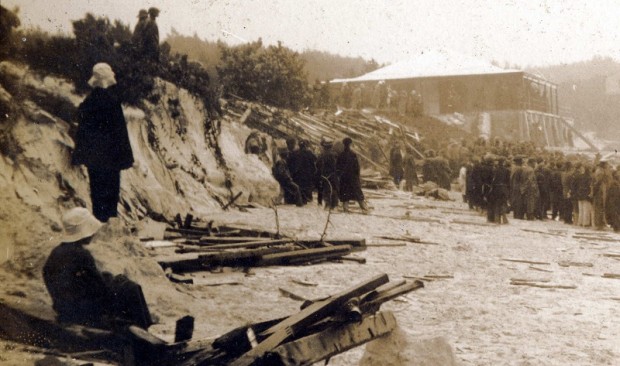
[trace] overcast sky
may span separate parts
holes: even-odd
[[[443,48],[490,60],[507,61],[521,66],[565,63],[589,59],[596,55],[611,56],[620,61],[620,0],[332,0],[95,0],[2,0],[2,5],[9,8],[19,5],[22,24],[26,26],[39,26],[46,30],[71,33],[70,21],[81,18],[87,12],[119,19],[134,28],[138,9],[156,6],[162,11],[158,20],[162,40],[172,27],[182,34],[194,35],[211,40],[222,39],[232,44],[261,37],[266,44],[282,41],[284,45],[299,51],[306,49],[317,49],[348,56],[360,56],[384,62],[395,62],[429,49]]]

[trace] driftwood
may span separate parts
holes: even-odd
[[[546,272],[553,272],[553,271],[545,269],[532,266],[531,266],[527,268],[529,268],[529,269],[537,271]]]
[[[368,242],[367,247],[405,247],[408,245],[405,243],[369,243]]]
[[[577,287],[578,286],[572,285],[560,285],[542,284],[526,281],[516,281],[514,280],[509,284],[514,285],[525,286],[541,288],[554,289],[576,289]]]
[[[601,237],[593,236],[582,236],[574,235],[573,238],[576,239],[590,240],[594,241],[613,242],[620,242],[620,240],[612,238]]]
[[[558,265],[562,267],[593,267],[593,265],[592,263],[584,262],[580,262],[564,261],[560,261],[562,262],[558,262]]]
[[[542,234],[547,235],[555,236],[564,237],[565,235],[557,233],[548,232],[535,230],[529,229],[520,229],[525,232],[526,232]]]
[[[404,241],[417,244],[435,245],[439,245],[438,243],[426,241],[421,240],[419,237],[414,237],[405,235],[401,235],[399,236],[377,236],[377,238],[389,240],[400,241]]]
[[[286,289],[280,288],[278,289],[280,292],[280,293],[286,297],[290,298],[297,301],[308,301],[308,299],[304,298],[304,297]]]
[[[511,262],[524,263],[538,265],[549,265],[552,264],[547,262],[533,261],[521,259],[515,259],[503,258],[500,260],[505,261]]]
[[[610,273],[605,273],[601,276],[604,278],[620,279],[620,274]]]

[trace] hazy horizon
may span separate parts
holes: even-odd
[[[38,27],[52,33],[72,33],[71,21],[82,18],[88,12],[114,20],[118,19],[133,28],[139,9],[155,6],[162,10],[158,22],[162,41],[174,29],[187,36],[195,35],[210,41],[223,40],[230,44],[236,44],[261,38],[265,44],[274,44],[280,41],[286,46],[297,51],[312,50],[323,51],[344,56],[374,59],[381,63],[393,63],[413,56],[429,49],[449,49],[470,56],[526,67],[541,67],[589,60],[596,56],[609,57],[620,61],[620,29],[615,18],[620,12],[620,1],[602,0],[595,2],[554,0],[530,2],[475,0],[466,1],[448,0],[440,2],[429,0],[338,1],[322,0],[303,1],[269,0],[262,1],[240,0],[178,0],[174,2],[162,0],[133,1],[107,0],[55,0],[53,6],[43,0],[4,0],[2,5],[8,8],[20,7],[19,15],[23,27]]]

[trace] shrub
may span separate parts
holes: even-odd
[[[234,47],[228,47],[223,44],[220,45],[221,53],[221,63],[217,68],[220,79],[224,86],[224,91],[251,100],[262,102],[283,108],[298,109],[309,103],[311,93],[304,68],[304,61],[300,58],[298,53],[284,47],[279,43],[275,46],[263,47],[261,39],[257,41]]]

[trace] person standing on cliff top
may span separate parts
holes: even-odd
[[[116,83],[115,75],[111,67],[105,63],[98,63],[93,68],[93,74],[88,83],[93,89],[78,108],[78,128],[75,139],[75,147],[72,157],[72,165],[85,165],[89,176],[91,201],[93,214],[100,222],[107,222],[109,218],[117,216],[117,207],[120,195],[120,172],[131,167],[135,163],[121,104],[114,91]]]

